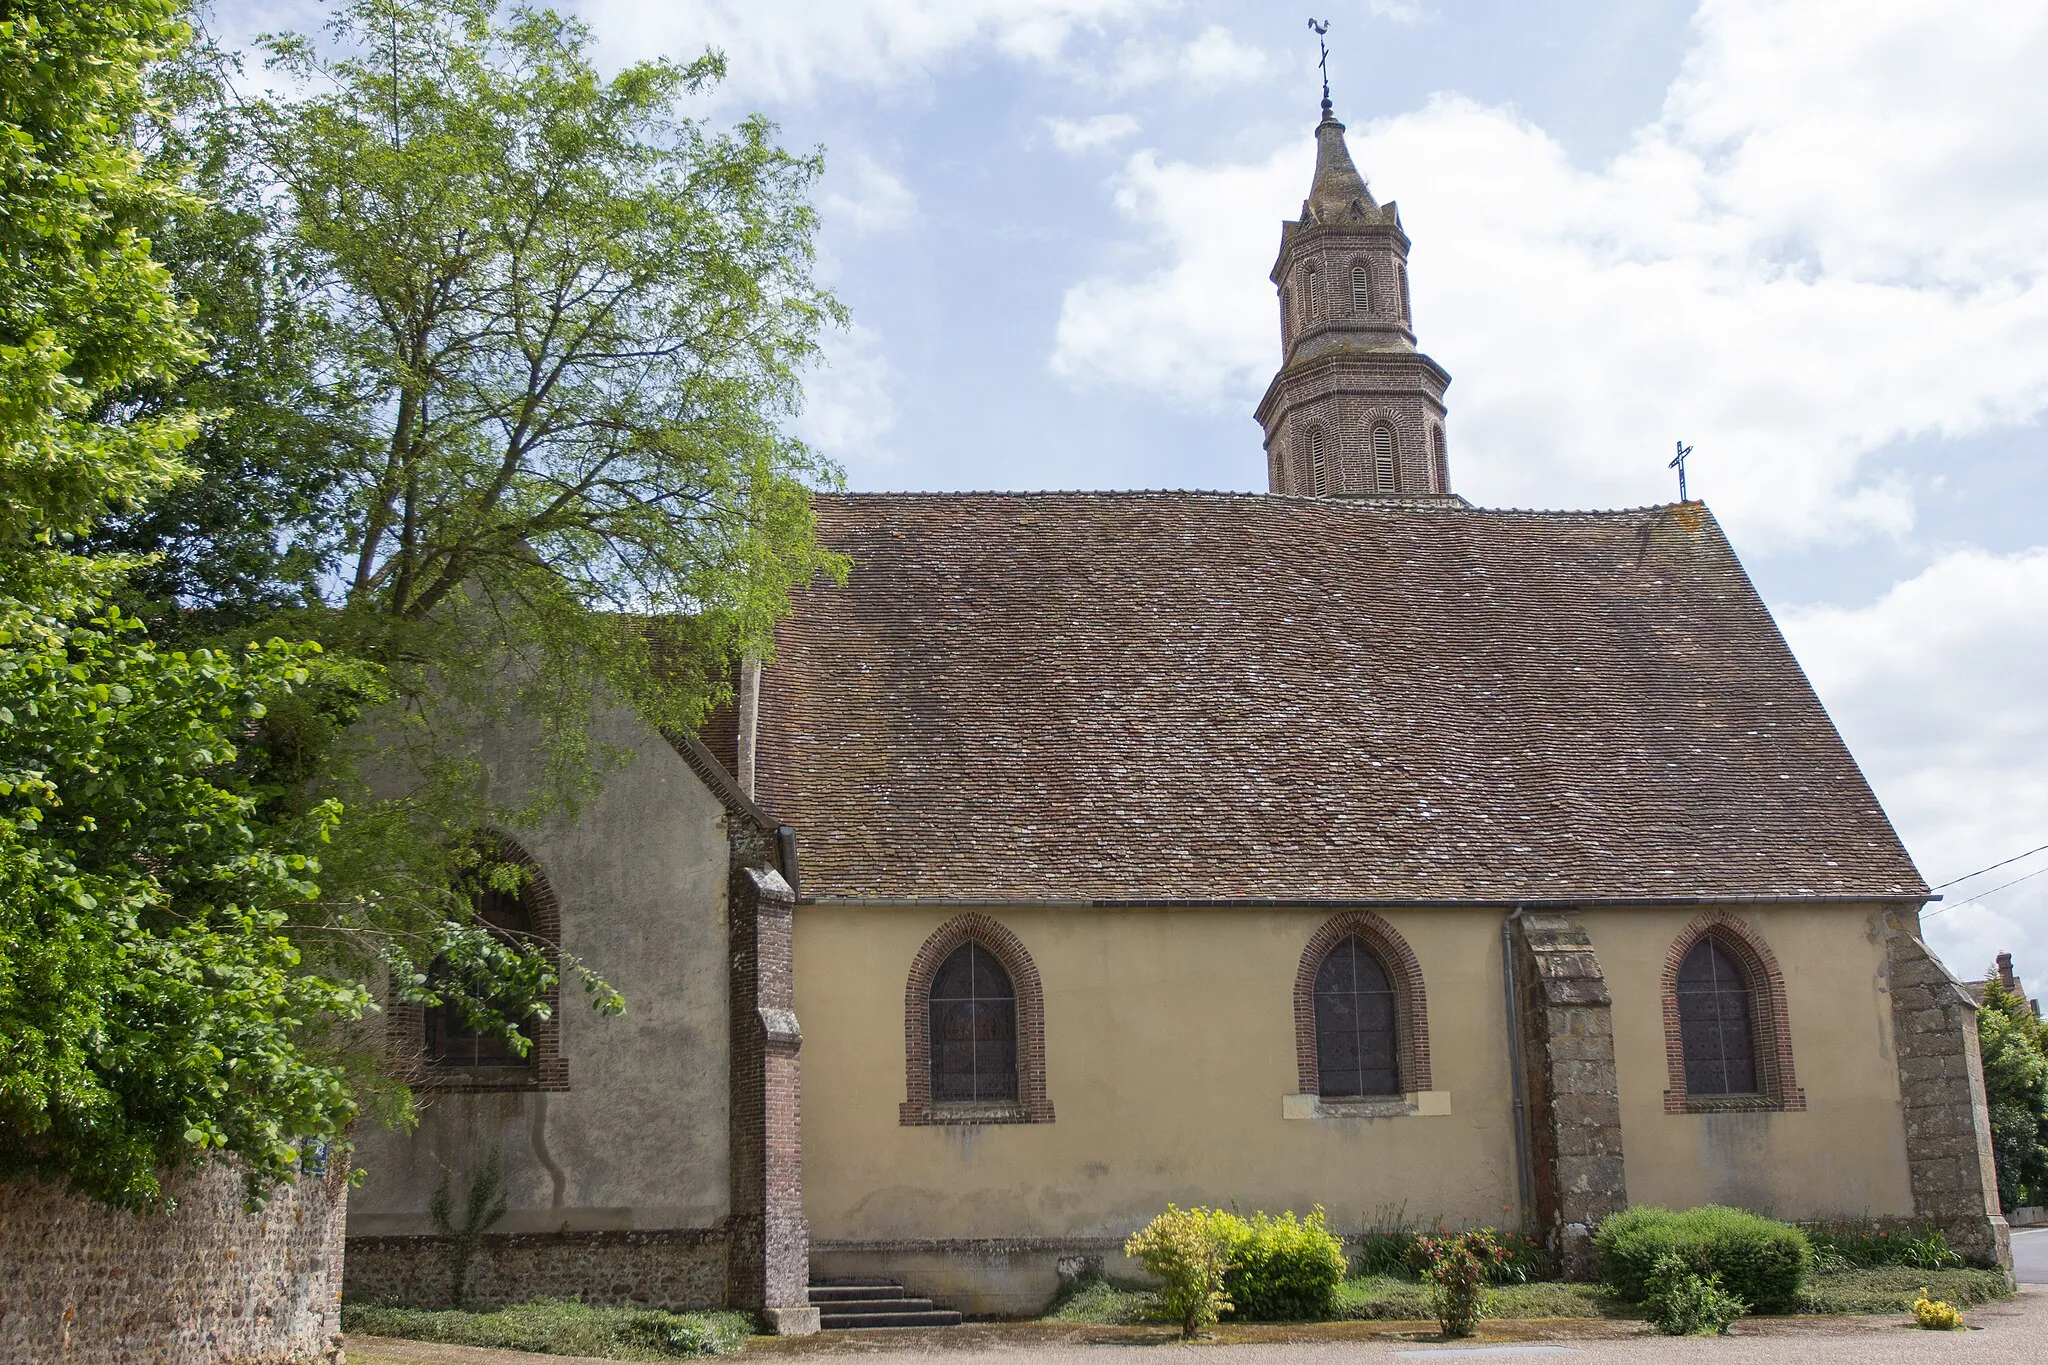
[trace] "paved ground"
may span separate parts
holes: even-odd
[[[1570,1365],[1771,1365],[1786,1361],[1830,1365],[1915,1365],[1919,1362],[1994,1365],[2048,1358],[2048,1287],[2024,1289],[2016,1301],[1969,1310],[1970,1332],[1923,1333],[1898,1317],[1848,1317],[1743,1321],[1729,1338],[1680,1340],[1647,1335],[1640,1324],[1610,1322],[1492,1323],[1481,1340],[1457,1345],[1432,1345],[1417,1324],[1337,1324],[1307,1329],[1226,1329],[1227,1341],[1185,1347],[1160,1334],[1044,1325],[993,1325],[934,1331],[835,1333],[818,1337],[758,1342],[747,1357],[808,1357],[891,1354],[914,1357],[920,1365],[1018,1365],[1025,1361],[1064,1365],[1141,1365],[1148,1360],[1230,1361],[1232,1365],[1333,1365],[1362,1359],[1386,1363],[1429,1357]],[[568,1365],[570,1359],[355,1337],[348,1342],[351,1365]],[[2015,1238],[2016,1249],[2025,1242],[2034,1272],[2048,1280],[2048,1239],[2032,1231]]]
[[[2015,1231],[2012,1236],[2015,1276],[2021,1284],[2048,1285],[2048,1227]],[[2048,1354],[2048,1344],[2044,1344],[2044,1354]]]

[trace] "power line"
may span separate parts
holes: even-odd
[[[2010,887],[2043,875],[2048,875],[2048,867],[2044,867],[1966,899],[1943,905],[1938,909],[1929,913],[1930,917],[1958,907],[1970,904]]]
[[[2022,860],[2035,854],[2048,850],[2048,843],[1943,883],[1931,889],[1938,891],[1964,882],[1986,873]]]

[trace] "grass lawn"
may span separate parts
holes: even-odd
[[[751,1315],[737,1312],[674,1313],[656,1310],[596,1307],[572,1300],[541,1299],[494,1311],[427,1310],[375,1303],[344,1302],[341,1321],[345,1333],[562,1355],[577,1355],[629,1361],[687,1360],[739,1350],[755,1327]]]
[[[1934,1295],[1962,1309],[2012,1296],[2002,1272],[1966,1269],[1932,1271],[1889,1267],[1813,1275],[1805,1288],[1803,1312],[1819,1314],[1904,1313],[1923,1285]],[[1490,1290],[1485,1315],[1495,1319],[1584,1318],[1636,1318],[1641,1311],[1614,1298],[1598,1285],[1562,1282],[1532,1282]],[[1156,1294],[1142,1286],[1090,1278],[1067,1291],[1044,1316],[1046,1321],[1082,1324],[1121,1325],[1163,1322]],[[1410,1279],[1380,1275],[1348,1279],[1339,1286],[1333,1320],[1370,1321],[1413,1321],[1433,1318],[1426,1287]]]

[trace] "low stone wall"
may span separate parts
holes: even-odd
[[[176,1207],[162,1214],[132,1214],[106,1208],[47,1184],[0,1184],[0,1360],[50,1365],[293,1365],[341,1359],[339,1304],[347,1188],[343,1174],[309,1175],[274,1192],[259,1212],[245,1212],[242,1178],[227,1165],[215,1164],[166,1182]]]
[[[579,1297],[586,1303],[685,1310],[721,1307],[726,1303],[727,1251],[724,1230],[699,1229],[483,1235],[466,1279],[465,1307],[494,1309],[538,1296]],[[432,1235],[350,1237],[344,1291],[351,1300],[387,1299],[418,1307],[448,1307],[452,1249],[449,1238]]]

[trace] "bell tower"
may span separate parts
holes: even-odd
[[[1317,137],[1315,175],[1298,221],[1283,222],[1279,256],[1272,273],[1280,308],[1282,363],[1254,414],[1263,427],[1271,492],[1323,496],[1449,496],[1444,395],[1451,377],[1416,347],[1407,285],[1408,240],[1393,201],[1379,206],[1355,165],[1326,92]]]

